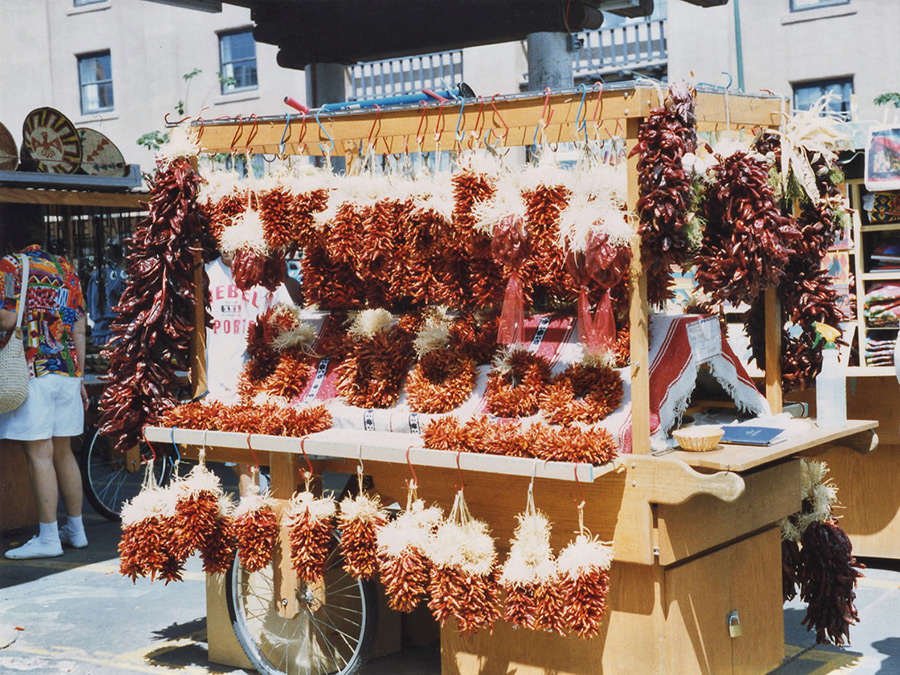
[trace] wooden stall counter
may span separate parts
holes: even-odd
[[[603,466],[597,466],[464,453],[460,455],[422,448],[420,438],[404,434],[331,430],[308,436],[303,445],[317,469],[355,474],[361,459],[383,501],[404,503],[411,464],[418,480],[420,497],[449,511],[461,477],[471,513],[489,524],[503,559],[532,479],[536,506],[547,514],[553,526],[552,546],[557,551],[570,541],[578,527],[575,500],[585,499],[584,524],[593,534],[613,544],[614,556],[607,616],[600,635],[591,640],[525,631],[498,621],[493,631],[462,638],[450,622],[441,630],[442,673],[469,675],[571,673],[765,673],[781,664],[784,654],[779,520],[801,509],[799,454],[821,451],[830,446],[870,446],[876,421],[853,421],[841,431],[811,430],[809,434],[768,447],[729,446],[707,453],[674,452],[659,457],[645,454],[625,455]],[[300,439],[237,433],[150,428],[145,431],[150,442],[176,442],[187,457],[205,445],[207,460],[250,460],[249,441],[260,464],[270,464],[274,497],[286,500],[297,487],[300,466],[306,466]],[[727,625],[739,621],[741,637],[733,637]]]

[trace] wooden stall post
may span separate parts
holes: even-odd
[[[767,288],[764,292],[765,338],[765,351],[766,355],[765,368],[765,377],[766,395],[772,414],[782,413],[783,402],[781,361],[782,345],[782,335],[781,304],[775,288]]]

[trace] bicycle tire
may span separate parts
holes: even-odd
[[[377,620],[377,600],[374,582],[355,579],[343,570],[343,561],[338,552],[336,533],[334,547],[327,564],[325,579],[325,603],[317,608],[311,607],[312,592],[307,584],[300,582],[298,593],[301,610],[293,619],[285,619],[278,614],[275,604],[272,564],[256,573],[244,571],[236,556],[226,578],[226,595],[230,618],[239,643],[256,670],[264,675],[287,675],[298,672],[307,675],[354,675],[361,672],[374,639]]]
[[[109,439],[99,433],[95,432],[86,451],[80,453],[81,466],[85,496],[90,504],[98,514],[114,522],[119,522],[122,506],[140,492],[145,473],[144,467],[126,467],[127,457],[122,453],[115,451]],[[164,485],[169,477],[168,463],[164,458],[154,463],[154,473],[158,485]],[[140,456],[145,454],[143,447]]]

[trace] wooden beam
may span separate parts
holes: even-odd
[[[781,304],[775,288],[769,288],[764,291],[765,341],[765,377],[766,395],[772,414],[778,414],[782,411],[783,403],[781,357],[782,351],[782,329]]]
[[[21,188],[0,187],[0,202],[35,204],[68,205],[79,206],[124,208],[146,210],[149,199],[149,194],[145,192],[137,193],[92,192],[60,190],[44,190]]]

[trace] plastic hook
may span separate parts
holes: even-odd
[[[245,147],[247,148],[247,153],[251,155],[253,154],[253,148],[251,144],[258,132],[258,117],[256,113],[252,113],[249,118],[252,122],[252,126],[248,134],[248,137],[245,143]]]
[[[188,120],[192,119],[190,116],[186,116],[181,119],[177,122],[173,122],[169,120],[169,115],[172,113],[168,112],[164,115],[164,120],[167,126],[177,126]]]
[[[305,441],[309,436],[305,436],[301,438],[300,444],[300,448],[307,463],[307,470],[304,472],[301,468],[301,471],[305,480],[309,480],[313,474],[313,467],[310,459],[305,449]]]
[[[143,427],[141,431],[142,438],[144,443],[148,446],[151,452],[151,458],[154,462],[157,458],[157,453],[154,447],[146,437],[145,431],[146,427]]]
[[[411,449],[416,446],[408,446],[406,453],[406,458],[409,469],[412,476],[412,481],[407,481],[407,487],[410,489],[416,489],[418,486],[418,480],[413,466],[411,462],[410,455]]]
[[[483,97],[478,96],[479,107],[472,133],[469,140],[468,147],[471,150],[473,146],[473,141],[477,139],[481,140],[481,133],[484,127],[484,110],[486,103]]]
[[[247,434],[247,440],[246,438],[248,449],[250,450],[252,457],[254,461],[254,468],[257,473],[259,470],[259,462],[256,454],[251,444],[251,438],[252,432]]]
[[[235,118],[237,122],[237,127],[236,129],[230,145],[230,151],[232,154],[235,152],[235,148],[236,144],[242,133],[243,123],[243,118],[239,113]]]
[[[457,121],[455,136],[457,148],[460,148],[465,137],[465,130],[461,130],[464,117],[465,105],[465,99],[461,99],[460,110]]]
[[[418,104],[422,111],[417,129],[416,136],[417,145],[421,148],[424,138],[424,131],[427,130],[427,123],[425,123],[427,108],[427,104],[424,100]],[[425,128],[423,130],[423,123]]]
[[[580,501],[575,500],[576,508],[580,511],[582,510],[586,502],[583,487],[580,481],[578,474],[578,470],[579,464],[573,464],[573,470],[575,481],[579,491]]]
[[[291,118],[289,112],[285,116],[285,125],[279,145],[279,156],[283,157],[285,153],[286,140],[290,137],[290,130]]]
[[[494,114],[500,121],[504,129],[504,133],[501,135],[494,132],[498,139],[505,139],[508,135],[509,131],[509,127],[505,121],[497,108],[495,104],[495,99],[500,95],[496,93],[490,98],[490,104]],[[549,94],[548,97],[549,100]]]
[[[335,144],[333,139],[329,132],[325,128],[320,120],[320,116],[322,112],[321,107],[316,113],[315,120],[320,129],[325,134],[331,146],[326,150],[321,142],[318,143],[320,150],[329,157],[335,148]]]
[[[376,104],[374,105],[375,113],[375,117],[372,124],[368,137],[367,142],[370,148],[373,148],[372,139],[377,127],[380,129],[379,123],[379,119],[381,110],[380,105]],[[377,137],[376,139],[376,145],[377,143]]]
[[[463,451],[459,450],[461,451],[457,451],[456,458],[456,462],[459,478],[460,484],[458,488],[458,492],[464,492],[465,487],[465,483],[462,472],[460,464],[460,457]]]
[[[436,123],[434,135],[434,141],[437,146],[440,143],[445,129],[444,106],[447,99],[442,99],[439,104],[438,115],[438,120]]]

